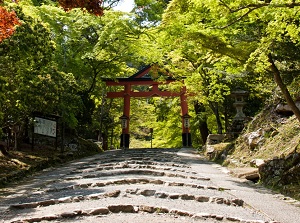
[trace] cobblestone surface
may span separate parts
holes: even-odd
[[[135,223],[151,221],[156,222],[178,222],[182,223],[189,222],[215,222],[226,223],[230,222],[251,223],[299,223],[300,215],[300,209],[284,201],[277,195],[261,187],[245,182],[233,177],[229,176],[223,168],[204,159],[192,149],[135,149],[137,150],[118,151],[110,151],[91,157],[72,162],[58,168],[48,169],[17,186],[0,191],[0,222],[125,222]]]

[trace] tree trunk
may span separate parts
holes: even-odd
[[[0,149],[1,153],[5,156],[8,156],[9,154],[5,148],[4,145],[0,144]]]
[[[229,132],[230,126],[229,115],[230,111],[229,107],[233,105],[229,103],[228,97],[225,97],[224,103],[223,104],[224,110],[224,114],[225,128],[225,132]]]
[[[222,123],[220,117],[219,110],[219,106],[217,102],[213,103],[214,102],[209,102],[209,104],[211,108],[212,109],[216,119],[218,131],[217,133],[220,134],[222,134],[223,130]]]
[[[209,134],[209,131],[207,123],[207,119],[206,117],[204,118],[200,118],[199,121],[199,129],[201,136],[201,140],[202,138],[203,145],[205,145],[207,138]],[[197,102],[194,103],[195,114],[199,115],[204,112],[205,112],[205,108],[204,105],[203,105],[197,101]]]
[[[297,107],[288,90],[281,77],[280,71],[279,71],[274,62],[271,54],[269,54],[268,57],[269,61],[271,64],[271,70],[272,70],[274,75],[274,79],[277,85],[278,85],[282,92],[284,97],[285,97],[287,104],[288,104],[298,120],[300,123],[300,111],[298,107]]]

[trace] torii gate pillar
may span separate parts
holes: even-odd
[[[183,87],[181,92],[182,92],[180,96],[181,105],[182,119],[182,141],[183,147],[191,147],[192,145],[191,135],[190,130],[190,125],[189,121],[190,117],[188,114],[188,108],[186,92],[186,87]]]
[[[123,126],[122,124],[122,132],[121,136],[120,143],[121,148],[129,149],[130,136],[129,132],[130,116],[130,97],[131,85],[126,83],[124,91],[124,95],[123,116],[125,120],[124,120],[125,122]]]

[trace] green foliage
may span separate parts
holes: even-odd
[[[290,1],[273,0],[270,4],[253,0],[210,0],[206,1],[196,0],[136,0],[133,12],[129,14],[107,10],[104,16],[98,17],[78,9],[66,12],[58,6],[56,1],[23,0],[17,4],[5,1],[5,5],[15,10],[22,24],[12,37],[0,43],[0,125],[5,126],[10,122],[19,122],[30,116],[33,111],[58,114],[69,127],[77,129],[80,134],[93,137],[99,131],[112,137],[120,130],[118,117],[122,115],[122,100],[105,100],[105,93],[112,90],[122,91],[119,87],[109,89],[105,87],[102,78],[128,77],[145,65],[155,64],[165,73],[169,73],[180,80],[184,77],[189,97],[189,108],[197,101],[206,108],[200,115],[190,112],[193,117],[192,130],[198,131],[197,123],[206,120],[211,133],[219,132],[226,127],[234,114],[230,92],[238,87],[249,91],[248,105],[245,109],[246,114],[254,115],[260,107],[267,96],[273,93],[275,86],[272,79],[268,54],[271,53],[284,81],[288,86],[294,98],[299,98],[299,74],[300,68],[299,59],[299,6]],[[154,99],[134,101],[132,105],[132,131],[135,135],[146,134],[150,127],[154,128],[155,146],[166,146],[177,147],[181,145],[181,123],[179,99]],[[178,91],[183,83],[179,81],[163,89]],[[135,90],[146,90],[138,86]],[[151,74],[159,76],[159,71]],[[139,114],[147,114],[145,119]]]
[[[141,146],[141,144],[137,144],[136,139],[138,139],[143,142],[143,147],[150,148],[150,128],[154,129],[153,130],[153,148],[177,148],[182,146],[181,133],[181,125],[180,104],[178,98],[171,99],[163,98],[151,98],[149,99],[138,99],[132,100],[131,106],[131,110],[130,129],[132,140],[136,146]]]
[[[136,16],[135,20],[141,25],[145,27],[157,26],[160,22],[161,21],[164,10],[167,6],[168,2],[170,2],[170,0],[135,0],[135,6],[133,10],[135,12]]]
[[[13,37],[2,42],[0,46],[0,54],[1,62],[0,69],[1,73],[0,80],[1,86],[0,101],[1,107],[0,116],[1,126],[6,126],[10,122],[21,122],[34,111],[61,115],[68,127],[74,128],[78,125],[88,128],[87,124],[92,122],[95,110],[93,95],[97,95],[97,98],[103,98],[101,94],[103,86],[100,80],[101,76],[112,77],[121,75],[128,70],[125,62],[129,61],[130,56],[135,52],[132,40],[140,34],[132,19],[124,17],[122,13],[107,12],[106,17],[102,19],[78,10],[73,10],[68,13],[45,1],[22,1],[19,5],[11,4],[22,23]]]
[[[163,16],[162,25],[159,33],[162,37],[160,44],[164,51],[164,60],[167,67],[178,76],[187,76],[186,82],[189,91],[193,92],[194,99],[210,106],[215,115],[216,106],[225,113],[226,107],[221,107],[232,90],[242,87],[250,92],[250,105],[259,105],[262,98],[271,93],[275,86],[272,79],[268,55],[271,51],[286,84],[293,83],[290,87],[293,93],[297,98],[297,85],[294,81],[298,76],[299,72],[298,65],[299,39],[299,17],[297,11],[299,6],[292,7],[293,2],[273,1],[269,4],[250,0],[227,1],[212,0],[208,1],[190,0],[191,1],[173,0],[169,4]],[[248,109],[249,114],[255,114],[255,110]]]
[[[45,108],[47,105],[47,97],[52,97],[52,92],[49,92],[49,95],[45,94],[50,84],[47,80],[52,78],[48,74],[47,66],[51,60],[51,53],[53,49],[53,44],[50,39],[49,32],[42,24],[36,23],[30,18],[18,12],[19,17],[22,22],[22,26],[18,27],[16,33],[11,38],[4,41],[0,44],[1,69],[1,73],[3,84],[2,88],[3,88],[5,92],[2,104],[2,110],[7,120],[8,115],[14,122],[18,122],[20,114],[27,115],[34,110],[41,108]]]
[[[177,148],[182,146],[181,133],[182,133],[180,104],[179,102],[179,98],[167,99],[158,99],[154,98],[155,112],[157,116],[157,120],[152,125],[154,129],[154,137],[153,146],[159,148],[159,147],[166,148]]]

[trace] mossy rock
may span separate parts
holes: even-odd
[[[78,138],[79,148],[80,148],[79,150],[84,153],[92,153],[103,152],[103,149],[100,147],[95,143],[89,140],[86,140],[82,138]]]
[[[211,160],[218,161],[224,161],[227,155],[230,154],[233,147],[233,144],[231,143],[220,143],[213,145],[208,145],[214,148],[213,154],[210,154],[209,156]]]

